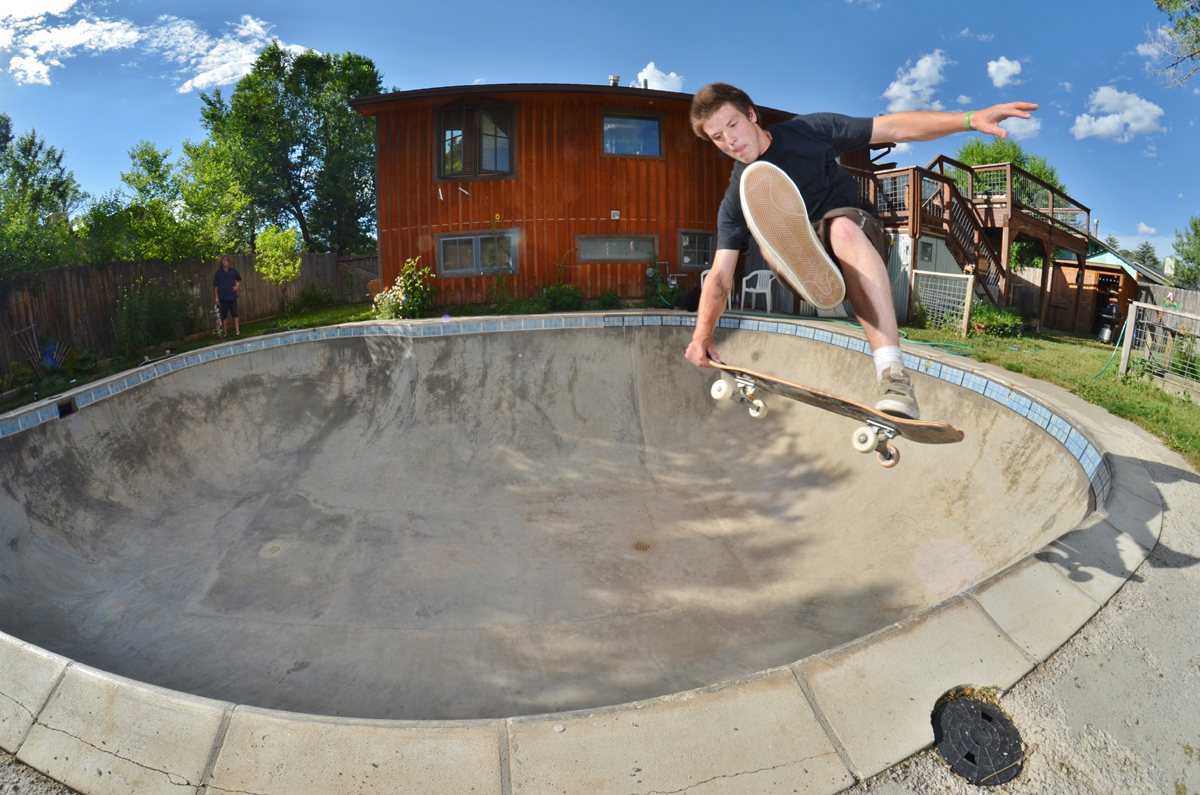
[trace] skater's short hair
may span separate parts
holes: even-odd
[[[710,140],[708,135],[703,131],[703,126],[724,104],[729,104],[748,117],[755,106],[747,93],[729,84],[721,82],[714,82],[703,87],[694,95],[691,107],[690,117],[694,133],[703,140]]]

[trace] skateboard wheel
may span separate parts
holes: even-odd
[[[756,398],[751,400],[748,409],[749,413],[752,418],[759,419],[763,417],[769,412],[766,404],[762,399]]]
[[[868,453],[876,449],[878,442],[876,433],[866,426],[864,426],[855,430],[852,436],[852,442],[854,449],[861,453]]]
[[[733,386],[728,380],[721,378],[714,382],[710,390],[712,398],[716,400],[721,400],[731,397],[733,392]]]
[[[887,446],[888,457],[884,457],[883,453],[877,453],[879,464],[885,468],[890,468],[894,467],[898,464],[900,457],[900,453],[898,449],[889,443]]]

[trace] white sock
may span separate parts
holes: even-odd
[[[900,346],[885,346],[878,349],[873,350],[872,354],[877,374],[877,380],[881,380],[886,370],[894,365],[903,368],[903,355]]]

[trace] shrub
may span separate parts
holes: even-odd
[[[1023,325],[1023,319],[1019,313],[1006,307],[999,307],[981,302],[974,302],[972,309],[972,316],[971,320],[973,333],[983,335],[998,337],[1020,337]]]
[[[121,289],[118,296],[114,324],[117,354],[132,357],[138,356],[144,348],[181,338],[195,322],[195,308],[189,294],[179,287],[170,287],[157,282],[148,283],[141,279],[133,284]]]
[[[614,291],[608,291],[600,296],[597,302],[598,308],[605,310],[618,310],[623,308],[623,304],[618,294]]]
[[[433,283],[435,276],[429,267],[419,267],[419,257],[405,261],[393,286],[379,293],[374,300],[374,314],[376,318],[383,319],[417,318],[427,316],[432,312],[435,289]]]
[[[543,289],[539,302],[547,312],[574,311],[581,309],[583,305],[584,295],[583,290],[576,285],[560,283]]]
[[[303,288],[299,292],[297,300],[291,304],[289,311],[312,311],[327,308],[335,305],[337,301],[334,289],[331,285],[322,289],[314,282]]]

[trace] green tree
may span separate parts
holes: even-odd
[[[58,266],[71,246],[71,236],[66,214],[72,211],[86,198],[69,170],[63,164],[65,153],[50,145],[34,130],[14,137],[11,117],[0,112],[0,286],[17,271]]]
[[[301,268],[301,262],[295,230],[269,227],[258,234],[256,244],[256,259],[255,268],[266,281],[280,288],[281,294],[281,311],[287,316],[287,309],[285,295],[287,286],[299,276]]]
[[[964,140],[954,158],[966,165],[973,166],[1007,163],[1011,163],[1064,194],[1068,192],[1057,171],[1043,156],[1027,151],[1016,140],[974,136]],[[1040,244],[1018,241],[1012,243],[1010,249],[1010,264],[1014,267],[1042,267],[1043,251]],[[1042,197],[1020,195],[1021,187],[1013,186],[1017,197],[1029,204],[1038,205]],[[1030,185],[1023,190],[1032,191],[1041,191],[1040,186]]]
[[[348,99],[381,92],[381,77],[371,60],[356,54],[320,54],[310,50],[297,55],[272,42],[260,55],[250,73],[239,81],[227,102],[218,90],[211,95],[202,94],[202,122],[213,140],[227,146],[234,153],[233,166],[240,188],[251,198],[255,221],[296,227],[307,251],[353,252],[371,249],[374,214],[374,123],[349,108]]]
[[[1149,267],[1157,269],[1161,268],[1161,262],[1156,253],[1154,246],[1148,241],[1143,241],[1133,253],[1133,261],[1137,262]]]
[[[1151,34],[1149,44],[1160,64],[1158,71],[1170,87],[1178,87],[1200,70],[1200,0],[1155,0],[1155,5],[1168,16],[1169,27],[1163,27]]]
[[[1183,232],[1176,230],[1174,246],[1174,253],[1177,259],[1175,271],[1175,278],[1182,286],[1194,289],[1200,289],[1200,214],[1190,218]]]

